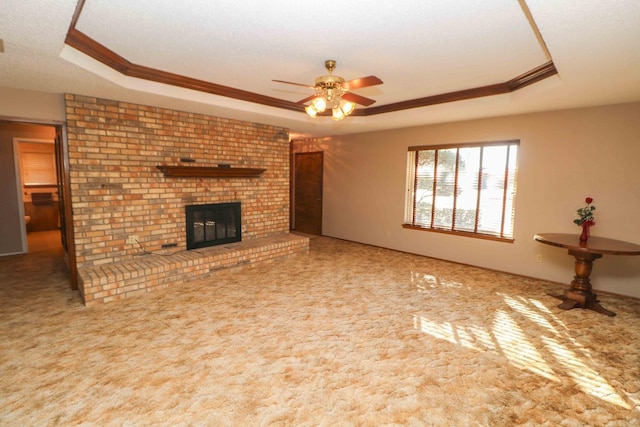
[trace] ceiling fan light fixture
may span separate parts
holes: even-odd
[[[311,117],[316,117],[318,113],[323,113],[327,108],[331,108],[332,112],[332,118],[337,121],[341,120],[352,113],[355,109],[355,103],[343,99],[339,96],[334,96],[330,99],[327,99],[323,94],[313,99],[309,105],[305,109],[306,113]]]
[[[311,100],[311,103],[304,108],[306,113],[311,117],[316,117],[319,113],[323,113],[330,108],[332,112],[331,116],[333,120],[338,121],[351,114],[355,109],[355,102],[366,106],[370,105],[376,101],[354,94],[348,94],[352,90],[384,83],[380,79],[374,76],[370,76],[347,81],[343,78],[332,74],[336,64],[336,60],[327,60],[324,65],[329,74],[316,78],[314,87],[298,83],[288,82],[280,80],[274,80],[276,82],[308,87],[315,90],[315,95],[304,99],[298,102],[298,104],[305,104]],[[356,101],[354,102],[345,100],[341,97],[346,96]]]

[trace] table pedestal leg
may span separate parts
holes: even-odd
[[[598,254],[569,250],[569,254],[575,257],[575,275],[569,289],[567,289],[563,295],[550,295],[563,301],[558,307],[565,310],[576,308],[580,308],[589,309],[610,316],[615,316],[615,313],[602,307],[597,299],[597,295],[592,292],[592,288],[589,277],[591,273],[594,260],[602,257],[602,254]]]

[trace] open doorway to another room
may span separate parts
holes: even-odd
[[[5,208],[0,211],[0,218],[2,233],[2,243],[0,243],[0,255],[10,255],[38,251],[59,251],[63,257],[63,241],[60,209],[56,138],[58,133],[57,126],[5,121],[0,121],[0,148],[1,176],[0,194]]]

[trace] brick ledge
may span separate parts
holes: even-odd
[[[178,252],[171,255],[145,255],[137,257],[132,261],[112,263],[79,270],[79,282],[84,304],[88,306],[104,303],[163,288],[167,288],[218,270],[256,263],[308,252],[309,248],[309,238],[304,236],[284,233],[272,236],[207,248]]]

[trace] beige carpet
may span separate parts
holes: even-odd
[[[557,285],[326,238],[313,238],[310,254],[239,271],[221,272],[204,280],[93,308],[82,307],[78,294],[69,290],[59,249],[47,249],[27,255],[0,258],[0,426],[268,426],[472,426],[617,426],[640,425],[640,301],[604,295],[601,303],[619,314],[613,318],[582,310],[561,311],[546,293],[562,291]]]

